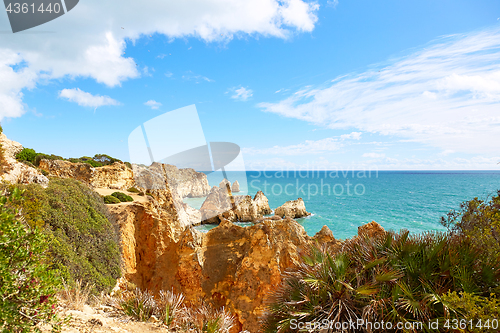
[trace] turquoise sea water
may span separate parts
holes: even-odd
[[[255,195],[258,190],[262,190],[269,200],[270,207],[274,209],[287,201],[302,197],[308,210],[313,216],[297,220],[302,224],[309,235],[313,235],[326,225],[333,231],[335,237],[344,239],[356,235],[358,226],[373,220],[379,223],[386,229],[398,230],[405,228],[413,232],[420,232],[430,230],[445,230],[439,223],[441,217],[452,209],[458,209],[461,202],[477,197],[484,199],[500,190],[500,171],[347,171],[273,171],[253,172],[227,172],[230,181],[238,180],[243,194]],[[222,178],[220,174],[214,173],[207,175],[211,186],[218,185]],[[204,198],[184,199],[187,203],[196,208],[200,208]],[[201,229],[211,228],[202,225]]]

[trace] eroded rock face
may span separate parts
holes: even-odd
[[[50,175],[62,178],[73,178],[85,183],[93,187],[102,188],[107,188],[125,190],[135,185],[133,173],[123,162],[116,162],[111,165],[95,168],[86,163],[73,163],[68,161],[58,160],[41,160],[39,167],[48,172]]]
[[[298,198],[300,199],[289,201],[277,208],[276,207],[275,214],[276,215],[283,217],[295,218],[299,218],[311,215],[311,213],[307,212],[305,206],[304,202],[302,198]]]
[[[11,140],[6,137],[2,132],[0,135],[0,143],[4,152],[5,167],[3,165],[3,171],[0,177],[1,180],[14,184],[27,184],[34,183],[39,184],[44,187],[47,187],[49,182],[48,178],[42,174],[36,169],[18,161],[15,158],[16,154],[22,150],[23,148],[21,144]]]
[[[272,211],[269,205],[267,197],[266,197],[262,191],[258,191],[254,197],[253,201],[254,201],[258,208],[259,212],[263,215],[267,215],[271,214]]]
[[[181,198],[190,197],[200,197],[207,196],[211,189],[208,183],[208,180],[206,175],[189,168],[185,169],[179,169],[175,166],[166,164],[164,165],[168,181],[168,183],[172,191],[176,191]]]
[[[238,221],[243,222],[255,222],[260,219],[265,215],[270,214],[271,210],[268,203],[268,200],[260,190],[253,199],[248,195],[243,196],[239,195],[232,196],[232,199],[235,203],[231,202],[231,194],[227,192],[227,188],[216,187],[214,186],[202,206],[200,210],[202,217],[203,223],[209,223],[218,224],[221,220],[226,219],[232,222]],[[222,186],[225,185],[221,182]]]
[[[223,179],[219,184],[219,188],[225,190],[228,188],[231,189],[231,184],[227,179]]]
[[[236,180],[233,184],[231,190],[232,188],[232,192],[234,193],[236,193],[240,192],[240,186],[238,181]]]

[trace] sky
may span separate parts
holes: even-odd
[[[91,156],[102,153],[130,161],[128,139],[133,130],[150,120],[167,112],[195,104],[206,142],[231,142],[240,146],[246,170],[317,169],[439,170],[500,170],[500,152],[500,2],[496,0],[365,1],[245,0],[124,1],[84,0],[68,13],[46,24],[13,35],[6,12],[0,13],[0,118],[4,132],[8,137],[40,152],[70,157]],[[173,123],[164,127],[166,133],[178,133]]]

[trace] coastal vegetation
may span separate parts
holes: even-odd
[[[50,241],[49,251],[53,268],[60,271],[62,277],[70,284],[80,279],[83,283],[95,286],[93,292],[110,291],[120,274],[120,261],[119,238],[118,233],[101,197],[86,185],[76,180],[53,178],[45,189],[35,183],[18,187],[23,190],[22,200],[14,201],[16,208],[21,211],[27,224],[40,229]],[[6,190],[12,191],[12,187]]]
[[[23,192],[15,187],[9,194],[0,198],[0,328],[0,332],[31,332],[32,328],[40,322],[51,322],[57,329],[60,325],[55,310],[56,299],[55,294],[58,290],[61,283],[60,273],[54,267],[51,256],[47,252],[52,239],[38,227],[30,224],[20,215],[20,211],[14,208],[15,204],[23,200]]]
[[[29,148],[24,148],[16,154],[16,158],[18,161],[26,163],[31,166],[39,166],[41,159],[54,160],[63,160],[68,161],[74,163],[85,163],[89,164],[93,167],[99,167],[103,166],[110,165],[116,162],[121,162],[121,160],[117,159],[105,154],[97,154],[92,157],[85,156],[78,158],[69,158],[67,159],[57,155],[52,154],[38,153],[33,149]]]
[[[336,327],[344,322],[391,322],[395,328],[397,323],[427,323],[438,321],[441,328],[451,328],[454,319],[463,323],[467,321],[466,329],[473,332],[496,331],[497,327],[484,326],[487,319],[498,319],[500,309],[497,296],[500,291],[500,256],[498,238],[500,218],[500,200],[498,194],[486,203],[476,198],[463,204],[458,212],[452,211],[442,223],[450,228],[447,233],[434,232],[412,235],[407,231],[389,232],[369,237],[365,235],[346,240],[339,248],[311,248],[298,267],[286,273],[279,289],[271,296],[267,314],[263,322],[264,332],[293,332],[299,323],[309,323],[312,332],[320,332],[325,321]],[[349,329],[354,331],[369,331],[365,328]],[[423,331],[420,329],[410,329],[406,331]],[[422,329],[431,331],[429,327]]]

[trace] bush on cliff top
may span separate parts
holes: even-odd
[[[118,204],[122,202],[117,198],[116,197],[111,195],[106,195],[108,196],[104,196],[104,203],[107,204]]]
[[[119,192],[116,192],[112,193],[112,196],[116,198],[121,202],[131,202],[135,200],[130,196],[125,194],[126,193]]]
[[[55,178],[50,181],[48,188],[44,189],[40,185],[33,184],[25,186],[24,201],[18,203],[29,225],[42,227],[44,231],[51,240],[50,252],[55,266],[63,272],[64,276],[70,283],[80,279],[85,284],[94,284],[97,291],[109,291],[115,284],[116,280],[120,275],[120,263],[119,236],[114,224],[109,220],[109,214],[101,197],[87,186],[73,179],[61,179]]]
[[[54,160],[64,160],[69,161],[73,163],[85,163],[89,164],[94,167],[99,167],[112,164],[116,162],[121,162],[120,160],[105,154],[97,154],[92,157],[85,156],[78,158],[70,158],[66,159],[60,156],[52,154],[50,155],[42,153],[37,153],[34,149],[28,148],[25,148],[16,155],[16,159],[22,162],[29,162],[35,166],[39,166],[41,159]]]
[[[50,238],[38,229],[30,226],[24,222],[10,206],[13,200],[18,202],[22,199],[20,190],[12,187],[10,195],[0,197],[0,328],[0,332],[30,332],[39,321],[57,323],[54,307],[56,300],[54,296],[60,285],[60,279],[57,271],[53,269],[51,261],[46,252]]]

